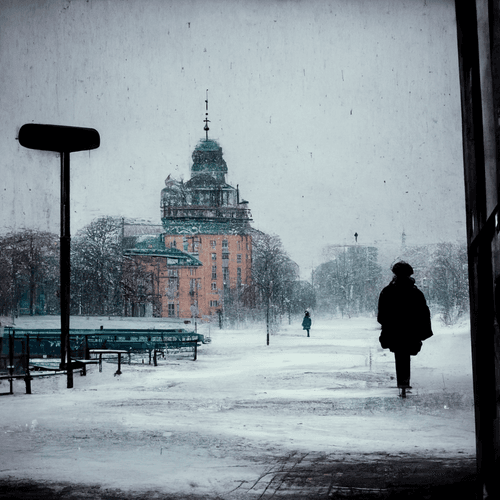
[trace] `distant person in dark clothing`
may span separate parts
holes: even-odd
[[[308,311],[305,311],[305,315],[302,324],[303,330],[306,330],[307,332],[307,337],[310,337],[309,331],[310,331],[312,321],[311,320],[310,315]]]
[[[414,279],[410,277],[413,273],[413,268],[407,262],[397,262],[392,269],[394,277],[390,284],[383,289],[379,297],[377,319],[381,326],[381,333],[379,340],[382,348],[388,349],[395,354],[395,362],[398,388],[404,389],[403,396],[406,389],[411,389],[410,382],[410,355],[416,356],[421,349],[423,340],[430,338],[433,334],[431,328],[430,312],[423,293],[416,287]]]

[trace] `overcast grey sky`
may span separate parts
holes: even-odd
[[[71,154],[72,234],[99,215],[116,215],[148,219],[160,224],[160,192],[167,176],[189,179],[192,150],[203,135],[205,91],[209,89],[210,137],[220,141],[228,167],[228,183],[239,186],[241,197],[249,201],[256,229],[278,234],[292,257],[301,267],[303,275],[320,262],[322,248],[327,244],[353,243],[356,231],[362,244],[399,244],[404,229],[408,245],[465,239],[460,102],[453,0],[151,0],[0,0],[0,126],[1,230],[32,227],[59,232],[59,159],[55,153],[27,150],[15,140],[22,123],[47,123],[97,128],[102,139],[99,150]]]

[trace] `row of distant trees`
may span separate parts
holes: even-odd
[[[90,315],[132,315],[132,304],[150,300],[151,287],[144,284],[150,284],[151,278],[150,273],[131,259],[125,258],[122,251],[121,220],[110,217],[103,217],[92,222],[74,237],[71,244],[71,314]],[[59,237],[53,233],[29,230],[24,230],[0,236],[0,315],[15,316],[23,314],[60,314]]]
[[[82,315],[115,315],[130,316],[139,313],[133,308],[138,304],[150,304],[153,314],[159,313],[159,298],[154,273],[145,269],[139,262],[123,255],[123,243],[122,220],[118,218],[102,217],[92,222],[71,239],[71,314]],[[17,316],[23,314],[58,314],[60,310],[59,293],[59,237],[55,234],[39,231],[25,230],[0,236],[0,315]],[[265,317],[270,325],[274,325],[284,316],[314,305],[311,301],[310,284],[298,281],[298,267],[288,256],[278,236],[253,231],[252,282],[240,288],[228,290],[224,295],[224,317],[228,320]]]
[[[351,246],[329,246],[324,251],[327,261],[316,268],[313,272],[314,290],[318,311],[350,316],[367,313],[372,314],[376,312],[378,304],[378,297],[382,288],[392,279],[392,273],[382,269],[378,262],[378,248],[353,245]],[[446,324],[454,323],[466,314],[469,308],[467,255],[466,246],[456,243],[439,243],[441,244],[405,247],[393,261],[403,260],[409,262],[413,267],[417,286],[422,290],[433,313],[438,314]]]
[[[381,269],[377,248],[358,245],[325,247],[324,252],[325,262],[314,269],[311,282],[300,280],[298,266],[291,260],[278,236],[257,231],[252,232],[252,282],[236,289],[229,289],[224,292],[223,309],[224,319],[232,323],[249,318],[265,319],[269,329],[274,330],[284,320],[311,309],[316,313],[346,316],[376,313],[379,292],[391,278],[390,271]],[[71,313],[81,315],[137,315],[136,304],[150,304],[153,314],[159,314],[158,288],[154,284],[155,277],[134,260],[123,256],[122,222],[119,218],[104,217],[94,220],[72,239],[71,268]],[[59,314],[59,236],[48,232],[25,230],[0,236],[0,315],[41,314]],[[433,312],[441,314],[445,323],[454,323],[468,311],[467,255],[465,246],[453,243],[443,243],[434,245],[406,247],[395,260],[406,260],[414,267],[418,285],[423,291]]]
[[[468,259],[466,245],[454,243],[441,243],[434,245],[416,246],[407,248],[401,253],[401,258],[411,263],[415,271],[415,276],[419,287],[424,293],[432,311],[440,316],[445,324],[453,324],[467,314],[469,309]]]

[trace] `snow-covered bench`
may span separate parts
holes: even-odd
[[[193,361],[197,360],[197,348],[201,343],[197,338],[193,337],[181,338],[176,337],[168,338],[168,337],[164,339],[167,355],[169,350],[180,350],[188,348],[193,350]]]
[[[118,354],[118,368],[116,372],[115,371],[115,376],[121,374],[121,354],[129,354],[129,351],[125,350],[105,349],[89,349],[89,354],[99,354],[98,364],[99,362],[99,372],[102,372],[102,358],[103,354]],[[95,361],[93,360],[84,360],[87,361]]]

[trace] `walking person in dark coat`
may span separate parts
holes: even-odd
[[[395,354],[395,360],[397,380],[397,386],[403,390],[401,395],[405,396],[407,389],[411,389],[410,382],[410,355],[416,356],[421,349],[423,340],[430,338],[433,334],[431,328],[430,312],[423,293],[415,286],[415,281],[411,276],[414,270],[407,262],[397,262],[392,269],[394,277],[390,284],[383,289],[379,296],[377,321],[381,324],[381,333],[379,340],[382,348],[388,349]]]
[[[310,331],[312,321],[311,320],[310,315],[308,311],[305,311],[305,315],[302,324],[303,330],[306,330],[307,332],[307,337],[310,337],[309,331]]]

